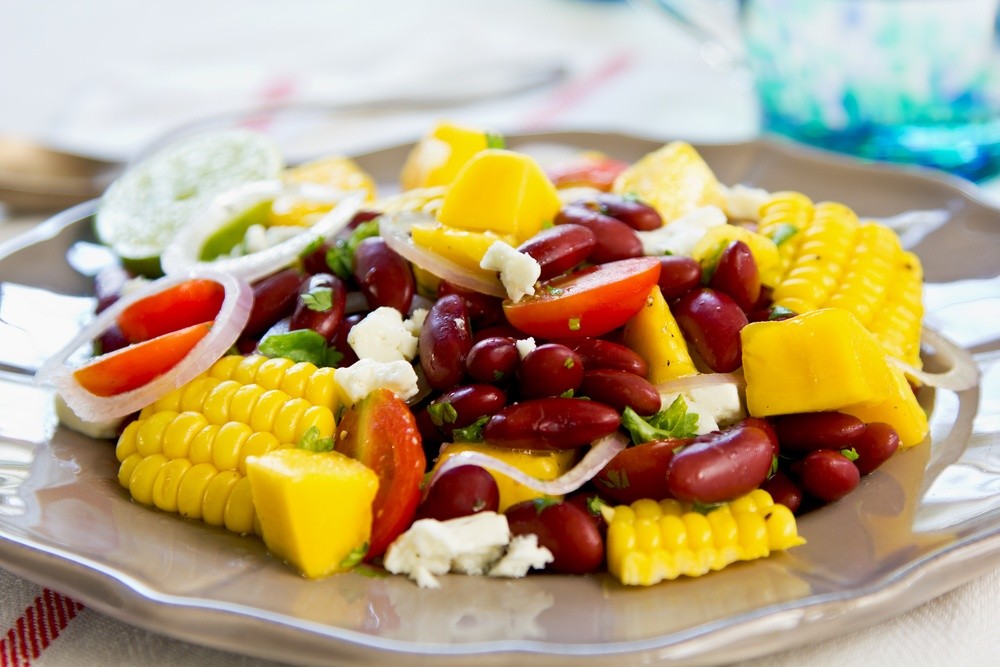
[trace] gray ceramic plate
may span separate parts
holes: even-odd
[[[919,209],[905,236],[926,264],[928,324],[972,350],[982,371],[982,386],[958,394],[946,391],[924,394],[932,414],[932,441],[898,454],[847,498],[800,520],[809,544],[766,560],[741,564],[703,578],[670,582],[646,589],[626,589],[607,577],[534,576],[514,581],[448,576],[441,590],[422,590],[402,577],[373,579],[351,574],[316,582],[305,581],[268,555],[259,543],[132,504],[117,483],[112,445],[56,428],[49,391],[31,386],[30,369],[65,340],[88,308],[89,279],[80,274],[101,251],[88,244],[90,204],[67,211],[0,249],[0,362],[4,369],[0,389],[0,565],[64,593],[105,614],[177,638],[265,658],[302,663],[468,665],[507,664],[513,654],[538,664],[563,664],[569,655],[580,664],[700,663],[748,657],[864,628],[953,588],[1000,563],[1000,405],[996,400],[1000,370],[1000,212],[976,200],[971,187],[923,173],[888,170],[768,142],[699,147],[723,182],[803,191],[816,200],[837,199],[866,216],[885,217]],[[617,135],[573,133],[515,138],[512,145],[544,143],[586,147],[631,160],[659,146],[661,142]],[[375,151],[358,159],[381,182],[394,183],[408,146]],[[927,350],[926,366],[940,365],[940,353]]]

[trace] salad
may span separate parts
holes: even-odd
[[[889,227],[859,217],[845,204],[721,183],[692,145],[673,141],[632,164],[587,151],[551,165],[504,147],[502,136],[443,122],[417,143],[401,170],[400,193],[380,197],[373,179],[347,157],[333,156],[289,167],[265,136],[230,130],[189,139],[131,168],[105,193],[94,222],[97,235],[121,261],[97,276],[95,318],[37,373],[55,384],[65,425],[115,439],[121,485],[135,502],[262,540],[271,552],[310,579],[362,568],[401,573],[430,588],[447,572],[515,578],[536,571],[582,574],[605,571],[625,585],[651,585],[682,576],[696,576],[802,544],[795,516],[844,497],[897,450],[924,442],[929,426],[916,396],[925,385],[959,387],[970,379],[921,371],[922,269]]]

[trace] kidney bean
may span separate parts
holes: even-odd
[[[587,227],[567,222],[542,231],[523,243],[518,250],[531,256],[541,267],[540,280],[546,280],[566,272],[588,259],[597,242],[594,233]]]
[[[770,494],[774,502],[784,505],[794,513],[798,511],[801,505],[803,497],[803,491],[800,485],[797,483],[782,470],[779,469],[776,473],[762,484],[761,488]]]
[[[551,341],[565,345],[577,353],[583,360],[584,370],[610,369],[620,370],[644,377],[648,376],[648,364],[643,358],[625,345],[600,338],[585,337],[574,339],[562,339]]]
[[[834,411],[790,414],[773,417],[773,423],[780,447],[783,452],[800,454],[819,449],[832,449],[837,450],[849,448],[865,431],[865,424],[859,419],[851,415]]]
[[[747,417],[741,422],[743,426],[752,426],[760,429],[767,435],[771,443],[774,456],[779,456],[780,452],[780,448],[776,430],[769,419],[760,417]]]
[[[340,367],[347,367],[358,361],[358,357],[347,341],[350,332],[354,325],[361,321],[365,314],[363,313],[354,313],[342,318],[337,330],[329,345],[341,353],[342,357],[338,365]]]
[[[554,343],[546,343],[538,346],[521,359],[518,369],[519,384],[522,398],[539,398],[549,396],[559,396],[579,389],[584,373],[584,365],[581,357],[569,347]]]
[[[426,405],[424,407],[414,410],[413,412],[417,426],[421,436],[421,440],[425,455],[426,461],[434,461],[440,453],[441,446],[445,441],[444,435],[438,427],[434,424]]]
[[[261,334],[281,319],[290,315],[294,308],[305,277],[296,269],[290,268],[275,273],[256,282],[253,286],[253,303],[248,321],[244,328],[243,337],[250,338]]]
[[[459,287],[445,281],[441,281],[438,286],[436,294],[438,298],[450,294],[457,294],[465,300],[470,321],[474,329],[491,326],[505,321],[502,306],[502,299]]]
[[[428,406],[428,412],[434,424],[448,439],[452,438],[454,429],[467,427],[483,416],[492,415],[507,404],[507,396],[503,390],[488,384],[470,384],[451,389],[434,399]]]
[[[132,277],[130,273],[119,265],[113,265],[102,268],[94,277],[94,295],[96,299],[95,313],[99,314],[119,299],[126,284]]]
[[[349,238],[354,230],[362,224],[378,218],[382,215],[380,212],[371,210],[360,210],[355,214],[347,225],[336,234],[336,238]]]
[[[860,479],[860,472],[853,462],[838,451],[825,449],[810,452],[802,459],[793,464],[792,470],[798,477],[805,492],[825,502],[833,502],[841,498],[858,486]]]
[[[499,491],[495,480],[489,472],[479,466],[463,465],[448,470],[439,476],[429,488],[424,498],[417,508],[416,519],[432,518],[441,521],[466,516],[485,511],[497,511],[499,506]]]
[[[742,364],[740,331],[749,322],[743,311],[731,297],[710,288],[701,288],[687,293],[675,302],[672,309],[680,329],[710,369],[716,372],[732,372]]]
[[[494,325],[475,330],[473,334],[473,343],[478,342],[487,338],[498,337],[502,337],[509,338],[513,341],[523,338],[525,334],[508,323],[503,323]]]
[[[590,199],[585,199],[574,202],[621,221],[638,231],[650,231],[660,228],[663,224],[662,218],[655,208],[646,203],[632,197],[625,197],[612,193],[604,193],[597,195]]]
[[[429,310],[419,335],[418,346],[420,364],[429,385],[435,389],[448,389],[460,382],[465,373],[465,359],[472,345],[472,339],[465,301],[460,296],[452,294],[436,300]]]
[[[483,437],[490,445],[511,449],[540,450],[561,450],[579,447],[614,432],[620,424],[620,414],[612,408],[597,401],[555,397],[524,400],[507,406],[491,417],[483,428]]]
[[[702,278],[702,267],[694,258],[681,255],[668,255],[659,257],[661,268],[658,285],[665,300],[671,301],[700,286]]]
[[[729,429],[700,436],[673,457],[668,467],[666,478],[667,488],[673,496],[682,500],[710,503],[730,500],[757,488],[768,477],[773,461],[773,446],[767,434],[759,428],[739,424]]]
[[[669,465],[678,450],[691,443],[693,439],[670,439],[643,443],[631,446],[618,453],[594,478],[595,487],[601,495],[626,505],[643,498],[658,500],[672,497],[667,485],[666,477]]]
[[[760,296],[761,284],[757,265],[748,245],[742,241],[734,240],[727,245],[721,253],[709,283],[709,287],[728,295],[738,304],[743,311],[749,313],[755,308]]]
[[[405,315],[409,310],[415,291],[415,281],[409,263],[394,251],[379,237],[370,237],[363,240],[356,248],[354,258],[354,276],[361,290],[372,308],[386,306],[395,308]]]
[[[545,570],[570,574],[586,574],[597,570],[604,562],[604,540],[587,512],[574,504],[563,501],[529,500],[513,505],[505,511],[512,535],[536,535],[540,546],[547,548],[553,554],[553,561],[546,566]]]
[[[899,447],[900,443],[897,431],[891,425],[881,422],[872,422],[867,424],[863,434],[853,441],[852,445],[859,458],[853,460],[861,475],[867,475],[881,465],[892,456]]]
[[[603,515],[599,509],[602,501],[596,493],[590,492],[580,492],[576,492],[565,497],[564,501],[574,505],[584,511],[594,524],[602,538],[606,538],[607,527],[607,523]]]
[[[97,345],[94,353],[101,355],[109,353],[128,346],[130,343],[117,324],[111,324],[97,339]]]
[[[289,330],[311,329],[324,337],[328,343],[335,337],[344,314],[346,302],[346,285],[340,278],[328,273],[315,273],[302,286],[289,322]],[[321,308],[306,300],[307,295],[313,295],[322,290],[329,290],[330,306],[326,308]]]
[[[484,383],[500,383],[505,382],[513,378],[520,362],[520,355],[514,340],[510,337],[496,336],[482,339],[474,343],[470,349],[465,361],[466,371],[469,377],[477,382]]]
[[[661,409],[661,397],[656,388],[645,378],[625,371],[608,369],[597,369],[584,372],[580,388],[581,395],[608,405],[620,411],[629,406],[640,415],[653,415]]]
[[[555,225],[574,224],[588,228],[595,236],[596,242],[587,259],[594,264],[599,264],[641,256],[643,252],[641,241],[633,229],[623,222],[585,207],[571,204],[563,207],[555,217]]]

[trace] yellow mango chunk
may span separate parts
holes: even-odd
[[[697,208],[708,205],[714,205],[724,209],[726,201],[719,182],[714,173],[693,146],[684,142],[672,142],[645,156],[617,176],[612,187],[613,192],[620,194],[633,194],[657,209],[666,224]]]
[[[450,260],[471,271],[482,271],[485,276],[490,274],[479,267],[484,254],[495,241],[502,240],[511,244],[511,239],[488,231],[478,232],[458,229],[439,224],[433,225],[418,224],[411,227],[411,235],[413,242]]]
[[[753,417],[816,411],[839,410],[847,406],[877,404],[889,398],[896,390],[891,366],[879,343],[850,312],[837,308],[825,308],[785,320],[750,323],[741,331],[743,370],[746,381],[747,410]]]
[[[710,228],[695,245],[691,255],[704,267],[715,262],[723,250],[734,240],[743,241],[750,249],[758,268],[761,281],[764,285],[773,286],[779,283],[782,276],[781,257],[777,245],[768,237],[737,225],[727,224]]]
[[[503,449],[480,443],[451,443],[443,448],[435,465],[435,469],[451,456],[464,451],[476,451],[491,455],[515,467],[530,476],[547,481],[554,479],[569,470],[577,459],[575,450],[543,452],[535,452]],[[509,507],[523,501],[546,497],[545,495],[526,486],[501,473],[488,471],[497,483],[499,494],[499,511],[503,512]]]
[[[487,149],[476,154],[457,175],[445,196],[437,213],[437,221],[449,226],[474,231],[488,231],[511,235],[518,244],[536,234],[544,223],[552,221],[562,205],[555,187],[535,160],[528,155],[500,149]]]
[[[286,169],[281,175],[282,180],[287,183],[307,183],[324,185],[334,189],[347,191],[360,190],[365,192],[367,201],[374,201],[377,194],[377,187],[373,178],[352,159],[344,156],[327,156]]]
[[[453,181],[461,168],[477,153],[489,147],[491,142],[491,134],[481,129],[468,127],[445,122],[439,124],[412,149],[404,164],[400,179],[401,185],[404,190],[448,185]]]
[[[894,391],[885,399],[879,402],[848,406],[839,411],[855,416],[866,423],[877,422],[887,423],[895,429],[900,439],[900,447],[905,449],[922,442],[929,432],[928,418],[909,385],[902,371],[896,368],[890,368],[894,383]]]
[[[689,354],[686,342],[658,286],[654,286],[651,290],[644,307],[624,325],[624,343],[642,357],[649,366],[648,378],[654,385],[681,377],[696,374],[697,370]]]
[[[367,466],[336,451],[317,452],[296,448],[274,450],[260,457],[247,457],[246,464],[254,505],[264,542],[273,554],[283,559],[309,579],[319,578],[348,569],[357,562],[370,537],[372,517],[372,506],[379,484],[377,475]]]

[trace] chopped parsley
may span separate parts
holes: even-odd
[[[315,312],[327,312],[331,310],[333,305],[333,290],[329,287],[316,287],[306,293],[301,295],[300,299],[307,308]]]
[[[334,450],[334,442],[332,438],[326,438],[320,437],[320,430],[315,426],[311,426],[303,435],[298,443],[298,448],[316,452],[328,452]]]
[[[676,399],[665,409],[647,418],[640,417],[631,407],[626,407],[622,415],[622,424],[631,435],[633,443],[638,444],[651,441],[675,438],[687,438],[696,436],[699,417],[696,413],[688,412],[686,402],[681,394]]]

